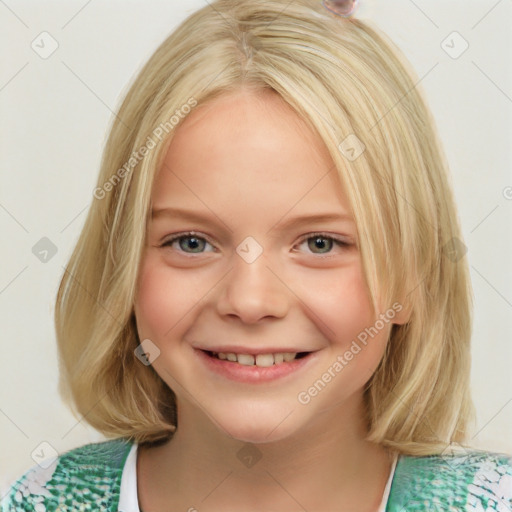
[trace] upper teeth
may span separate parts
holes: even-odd
[[[247,354],[223,353],[214,353],[212,354],[222,360],[226,360],[249,366],[254,365],[261,367],[269,367],[273,365],[294,360],[298,353],[287,353],[265,354],[259,354],[255,356]]]

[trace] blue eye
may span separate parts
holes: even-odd
[[[174,242],[178,241],[179,246],[182,251],[186,253],[191,254],[201,254],[205,244],[211,245],[205,238],[198,236],[195,233],[192,232],[188,233],[184,233],[173,237],[164,242],[161,247],[173,247]],[[194,252],[188,253],[187,251],[187,249],[191,249]]]

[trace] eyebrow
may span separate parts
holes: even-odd
[[[336,213],[324,213],[306,214],[290,218],[284,221],[277,222],[271,229],[275,229],[278,225],[280,229],[287,229],[296,227],[306,223],[314,223],[338,221],[354,222],[353,217],[346,213]]]
[[[336,221],[354,222],[352,215],[345,213],[325,212],[327,213],[317,213],[305,214],[291,218],[287,220],[277,222],[269,231],[273,230],[278,225],[279,229],[292,228],[305,223]],[[168,207],[164,208],[152,209],[150,218],[155,219],[165,216],[173,218],[180,218],[198,222],[211,221],[211,217],[194,211]]]

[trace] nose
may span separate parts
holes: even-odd
[[[279,272],[273,269],[264,253],[254,261],[248,262],[236,253],[233,256],[233,266],[223,281],[223,287],[217,303],[217,311],[222,316],[237,317],[243,322],[249,324],[257,323],[264,318],[283,318],[287,314],[293,294],[287,286]]]

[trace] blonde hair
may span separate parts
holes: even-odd
[[[393,43],[364,21],[334,17],[317,0],[218,0],[192,14],[157,49],[132,84],[113,123],[104,152],[93,204],[58,290],[55,318],[61,375],[60,390],[63,399],[106,437],[126,437],[140,443],[163,442],[172,436],[176,423],[175,396],[151,366],[145,366],[133,355],[139,341],[134,313],[139,265],[143,254],[153,183],[180,119],[195,106],[241,89],[276,91],[324,141],[348,196],[357,225],[364,271],[374,306],[399,300],[410,313],[409,322],[392,328],[385,355],[364,390],[368,419],[368,440],[406,455],[440,454],[449,443],[466,444],[468,423],[475,416],[469,391],[471,320],[471,290],[466,260],[446,253],[445,247],[455,247],[462,238],[445,162],[432,118],[419,91],[414,73]],[[365,151],[355,160],[341,150],[344,140],[365,144]]]

